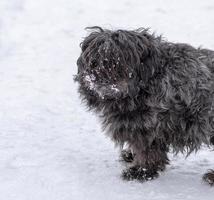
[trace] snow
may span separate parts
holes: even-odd
[[[0,0],[0,7],[0,97],[0,199],[7,200],[101,200],[124,200],[129,199],[136,200],[140,199],[151,200],[199,200],[203,199],[210,200],[214,198],[214,189],[202,182],[201,177],[206,170],[214,167],[214,159],[213,152],[205,148],[196,154],[192,155],[186,159],[181,154],[176,157],[170,154],[171,164],[163,174],[157,180],[144,183],[134,182],[125,182],[121,180],[120,173],[123,167],[118,158],[118,150],[114,148],[114,144],[102,133],[99,122],[93,114],[86,112],[86,108],[82,105],[77,92],[77,85],[73,81],[73,75],[77,72],[76,61],[80,52],[79,44],[86,34],[84,28],[88,26],[99,25],[109,28],[130,28],[149,27],[158,33],[163,33],[168,40],[178,42],[187,42],[198,47],[201,43],[205,47],[214,49],[213,29],[214,19],[214,4],[212,0],[203,1],[197,0],[155,0],[151,1],[143,0],[47,0]]]
[[[85,75],[84,80],[85,82],[88,86],[89,90],[95,90],[96,86],[94,82],[96,79],[96,78],[93,74],[91,75]]]

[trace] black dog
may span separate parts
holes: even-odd
[[[103,126],[108,134],[114,142],[122,147],[126,144],[130,148],[122,151],[122,156],[124,160],[130,163],[130,167],[123,172],[123,178],[129,180],[137,179],[142,181],[152,179],[158,176],[158,172],[164,170],[169,161],[167,155],[169,148],[173,149],[175,153],[180,152],[189,154],[193,151],[197,151],[203,143],[208,145],[213,142],[214,130],[214,60],[214,51],[199,48],[197,49],[187,44],[172,43],[165,41],[161,38],[149,33],[148,29],[139,29],[134,31],[120,30],[114,31],[103,29],[100,27],[92,27],[90,35],[84,39],[81,45],[82,52],[77,62],[78,68],[78,74],[74,77],[79,84],[79,91],[82,97],[86,102],[89,108],[100,114],[103,122]],[[214,171],[210,171],[203,176],[204,180],[211,184],[214,184]]]

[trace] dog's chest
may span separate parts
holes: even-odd
[[[115,128],[112,130],[118,129],[125,132],[136,132],[142,131],[144,124],[145,118],[147,118],[149,111],[147,110],[140,109],[131,112],[123,113],[118,112],[118,113],[112,116],[109,116],[107,122],[111,124],[112,128],[113,127]]]

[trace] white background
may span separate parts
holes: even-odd
[[[86,26],[99,25],[109,28],[121,28],[130,29],[142,27],[149,27],[158,34],[163,34],[169,41],[178,42],[186,42],[196,46],[202,45],[208,48],[214,49],[214,0],[181,0],[177,1],[173,0],[0,0],[0,200],[123,200],[186,200],[214,199],[214,189],[200,181],[203,174],[208,168],[214,168],[214,154],[211,150],[205,149],[186,159],[181,155],[174,157],[170,154],[171,164],[159,179],[142,184],[137,182],[125,182],[121,180],[120,173],[123,167],[119,161],[118,152],[112,143],[101,131],[99,122],[92,113],[88,113],[80,101],[73,80],[73,76],[77,70],[76,61],[80,52],[79,44],[87,33],[84,29]]]

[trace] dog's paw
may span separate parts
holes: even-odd
[[[123,171],[122,176],[123,179],[126,180],[138,180],[142,182],[146,181],[151,180],[158,177],[158,173],[157,170],[142,168],[144,167],[133,166],[135,167],[132,167],[128,169]]]
[[[214,186],[214,170],[209,170],[205,175],[204,173],[203,180],[212,186]]]
[[[130,150],[122,150],[121,153],[120,158],[121,156],[121,160],[129,163],[133,162],[134,158],[134,156]]]

